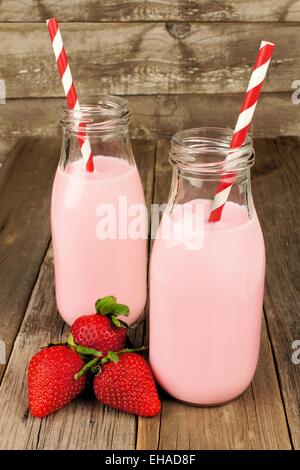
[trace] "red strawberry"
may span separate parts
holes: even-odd
[[[110,352],[107,357],[111,360],[103,365],[99,374],[95,376],[93,385],[95,394],[98,400],[107,405],[122,411],[135,414],[142,416],[156,416],[160,411],[160,402],[154,380],[149,366],[142,356],[131,352],[125,352],[118,355]]]
[[[126,341],[127,325],[117,318],[118,315],[128,316],[129,310],[127,306],[117,303],[115,297],[112,296],[108,296],[100,299],[96,302],[96,314],[85,315],[78,318],[73,324],[71,328],[71,333],[76,344],[88,347],[100,351],[105,355],[110,351],[119,351],[124,348]]]
[[[81,393],[84,388],[86,381],[84,376],[76,380],[73,376],[77,373],[84,367],[85,363],[81,357],[74,351],[66,346],[59,345],[46,348],[34,355],[30,361],[28,369],[28,379],[29,405],[30,413],[36,417],[44,417],[53,412],[65,406]]]

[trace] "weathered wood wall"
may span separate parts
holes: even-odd
[[[158,1],[108,0],[63,0],[59,2],[52,0],[1,0],[0,5],[0,79],[5,81],[7,105],[0,105],[0,140],[5,141],[0,147],[0,156],[7,151],[8,143],[23,135],[49,136],[58,134],[58,117],[63,95],[45,22],[47,18],[55,16],[59,19],[65,44],[80,97],[95,96],[104,93],[128,96],[133,116],[132,133],[136,138],[168,137],[178,129],[206,125],[216,125],[233,127],[261,39],[275,41],[276,49],[255,118],[253,131],[256,136],[292,135],[300,132],[299,105],[292,104],[293,82],[300,78],[300,1],[280,0],[221,0],[212,2],[208,0],[162,0]]]

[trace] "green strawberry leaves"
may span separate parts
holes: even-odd
[[[117,303],[116,296],[107,296],[97,300],[95,304],[96,312],[101,315],[105,316],[108,315],[115,326],[120,328],[121,327],[127,326],[125,322],[123,322],[117,318],[119,315],[128,316],[129,314],[129,309],[127,305]]]
[[[80,346],[75,343],[71,333],[68,340],[68,345],[78,353],[84,359],[88,361],[81,370],[74,375],[74,379],[76,380],[90,372],[94,375],[98,375],[101,371],[101,366],[109,362],[118,363],[120,359],[120,354],[125,353],[141,352],[148,349],[145,345],[138,348],[126,348],[118,352],[110,351],[103,357],[102,353],[93,349]]]
[[[116,297],[112,296],[107,296],[105,297],[97,300],[95,304],[96,309],[97,313],[99,313],[102,315],[106,315],[114,312],[115,305],[117,304],[116,299]]]

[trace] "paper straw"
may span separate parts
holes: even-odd
[[[247,136],[248,132],[258,100],[260,93],[268,68],[275,45],[270,42],[262,41],[260,47],[258,55],[252,73],[240,112],[235,128],[231,143],[229,148],[236,148],[243,145]],[[234,174],[229,177],[225,174],[221,179],[214,198],[209,218],[209,222],[216,222],[221,219],[222,211],[227,200],[232,186],[232,184],[229,180],[234,177]],[[226,157],[225,161],[227,161],[234,157],[234,152]]]
[[[55,56],[60,76],[63,86],[69,108],[80,111],[80,107],[77,95],[71,73],[65,48],[64,47],[58,24],[56,18],[47,19],[47,25]],[[89,173],[94,171],[93,160],[90,143],[85,131],[84,130],[84,123],[81,123],[82,130],[77,133],[77,139],[79,143],[82,155],[85,163],[86,169]]]

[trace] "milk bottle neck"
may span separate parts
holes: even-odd
[[[61,123],[63,130],[63,141],[61,153],[60,165],[64,168],[70,163],[82,159],[82,152],[81,148],[83,140],[88,145],[93,156],[105,156],[119,158],[125,160],[131,165],[135,165],[134,157],[131,147],[129,135],[129,130],[130,114],[128,108],[128,104],[126,100],[118,97],[108,96],[102,96],[94,102],[83,102],[79,108],[71,110],[66,106],[63,107],[61,119]]]
[[[170,209],[177,204],[183,204],[195,200],[213,201],[216,193],[221,182],[230,184],[230,189],[226,201],[244,206],[247,211],[249,219],[252,218],[254,210],[251,189],[250,171],[255,159],[251,137],[247,138],[244,145],[235,149],[230,149],[230,143],[232,136],[232,131],[227,129],[213,128],[199,128],[178,132],[172,139],[169,160],[173,168],[172,181],[168,204]]]

